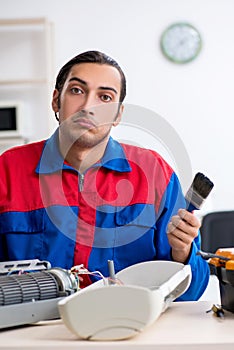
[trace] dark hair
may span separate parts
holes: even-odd
[[[114,67],[119,71],[121,78],[120,102],[124,102],[123,101],[126,95],[126,79],[124,74],[122,70],[116,61],[107,55],[101,52],[97,51],[87,51],[76,56],[67,62],[60,70],[56,79],[56,82],[55,87],[59,92],[59,97],[67,77],[72,67],[77,64],[86,63],[93,63],[104,64],[109,65]]]

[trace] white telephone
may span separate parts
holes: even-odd
[[[102,280],[59,301],[58,305],[60,315],[65,325],[75,334],[79,337],[89,340],[116,340],[125,339],[133,336],[140,332],[147,326],[153,323],[167,308],[172,302],[186,291],[190,284],[191,280],[191,270],[190,266],[179,263],[167,261],[152,261],[135,264],[117,273],[115,277],[123,283],[120,285],[116,284],[104,285]]]

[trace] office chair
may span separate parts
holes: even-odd
[[[212,212],[207,214],[203,217],[200,231],[201,233],[201,250],[206,252],[215,253],[218,248],[227,248],[234,247],[234,211],[220,211],[218,212]]]

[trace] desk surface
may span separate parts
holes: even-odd
[[[206,313],[212,306],[212,302],[199,301],[197,302],[175,302],[161,315],[155,323],[147,328],[140,334],[128,340],[108,342],[98,342],[81,340],[71,333],[60,320],[41,322],[28,326],[0,331],[0,349],[14,349],[51,350],[70,349],[89,350],[96,349],[109,350],[121,348],[121,350],[147,350],[151,349],[170,350],[176,349],[185,350],[203,349],[212,350],[216,349],[229,350],[234,349],[234,314],[226,311],[223,319],[218,318],[212,312]]]

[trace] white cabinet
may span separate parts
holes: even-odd
[[[4,101],[16,101],[20,103],[21,107],[22,137],[29,142],[46,138],[49,136],[56,126],[54,114],[51,108],[51,101],[54,84],[54,51],[53,26],[51,22],[44,18],[29,18],[27,19],[0,19],[0,103],[4,105]],[[4,140],[0,133],[0,150],[1,148],[1,139]],[[5,139],[3,143],[8,144]]]

